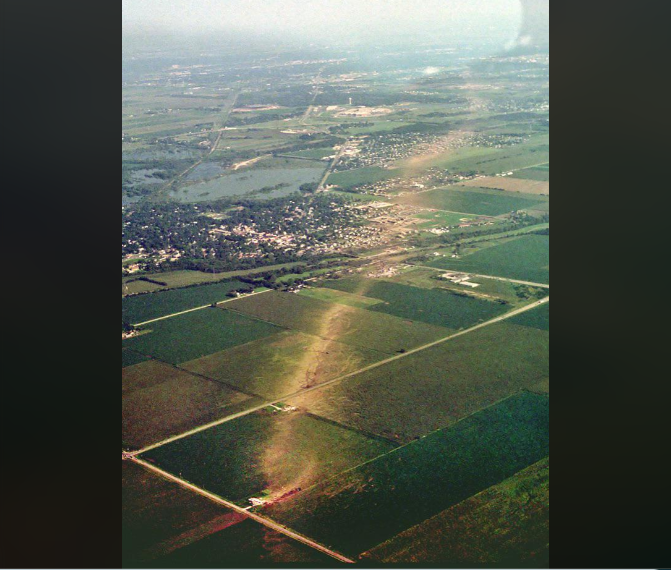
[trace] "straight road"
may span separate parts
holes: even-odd
[[[265,402],[257,406],[201,426],[161,441],[134,452],[127,452],[128,456],[135,457],[147,452],[206,430],[261,410],[269,406],[285,402],[290,399],[325,387],[404,358],[491,325],[508,319],[533,309],[548,302],[550,298],[549,296],[480,324],[427,344],[378,362],[353,372],[314,386],[310,388],[305,388],[275,400]]]
[[[438,268],[408,263],[410,264],[406,264],[415,267],[422,268],[444,273],[453,272],[463,273],[475,278],[487,279],[518,284],[535,287],[549,289],[550,285],[548,284],[531,282],[496,276],[476,274],[466,271],[455,269]]]
[[[133,324],[132,327],[139,327],[185,314],[205,309],[211,307],[213,303],[171,314],[147,321],[141,323]],[[252,293],[238,297],[215,303],[218,305],[229,303],[239,299],[253,296],[258,295],[272,291],[272,289],[268,289],[268,290],[257,292]]]
[[[148,462],[136,457],[127,458],[126,458],[163,477],[183,487],[230,509],[244,515],[269,528],[275,531],[285,535],[327,555],[341,562],[354,564],[355,562],[341,554],[326,547],[315,541],[277,523],[251,512],[247,509],[241,507],[167,472]]]

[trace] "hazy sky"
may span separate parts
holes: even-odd
[[[276,32],[327,40],[343,36],[361,36],[402,34],[443,33],[451,37],[478,35],[515,36],[520,27],[522,12],[519,0],[122,0],[124,32],[145,31],[162,31],[200,33],[222,30],[253,31],[259,33]]]

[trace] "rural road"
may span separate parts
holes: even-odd
[[[139,465],[179,485],[200,495],[226,507],[238,513],[242,514],[271,529],[287,536],[344,563],[354,564],[355,562],[341,554],[330,549],[296,532],[270,520],[260,516],[203,489],[169,473],[148,462],[136,457],[130,457],[129,459]]]
[[[168,319],[185,314],[205,309],[211,307],[213,303],[205,305],[179,312],[164,316],[154,319],[140,323],[134,324],[131,326],[135,327],[139,327],[147,325],[156,322]],[[258,295],[272,291],[272,289],[268,289],[268,290],[257,292],[252,293],[238,297],[226,300],[220,302],[216,302],[217,306],[218,305],[226,304],[239,299],[253,296]]]
[[[480,329],[508,319],[528,311],[549,302],[550,296],[487,321],[437,340],[430,343],[380,361],[358,370],[322,383],[309,388],[302,389],[274,400],[265,402],[257,406],[220,419],[163,440],[139,450],[126,453],[130,457],[136,457],[144,453],[225,423],[261,410],[271,405],[275,405],[312,391],[321,389],[344,380],[404,358],[470,333]]]
[[[512,283],[548,289],[551,288],[549,284],[538,283],[502,277],[487,275],[475,274],[467,271],[447,268],[438,268],[427,266],[411,264],[407,264],[416,267],[445,273],[452,272],[464,273],[474,278],[487,279]]]

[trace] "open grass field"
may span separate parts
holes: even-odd
[[[305,490],[291,498],[263,509],[263,514],[342,552],[353,557],[364,552],[421,522],[502,481],[547,456],[549,451],[549,405],[547,397],[525,392],[471,416],[448,429],[441,430],[399,449]]]
[[[535,235],[527,235],[510,240],[466,254],[457,259],[445,257],[426,264],[433,267],[515,279],[549,284],[549,252],[550,240],[549,236]]]
[[[324,287],[348,292],[363,291],[365,296],[382,300],[383,303],[370,306],[368,310],[389,314],[405,319],[413,320],[457,330],[471,326],[479,322],[489,320],[505,312],[508,308],[502,304],[456,294],[442,289],[427,289],[374,279],[351,278],[325,282]]]
[[[419,346],[449,335],[452,330],[420,322],[415,322],[380,313],[365,310],[337,303],[331,303],[291,293],[272,292],[261,295],[239,299],[223,306],[229,312],[235,311],[297,331],[359,347],[391,354]]]
[[[517,210],[522,210],[536,206],[543,198],[532,196],[517,196],[510,193],[488,189],[476,188],[466,188],[459,186],[452,186],[413,194],[405,194],[392,199],[396,203],[429,209],[443,210],[468,214],[474,214],[490,216],[497,216]]]
[[[259,394],[268,399],[276,399],[362,368],[386,357],[383,353],[364,349],[299,332],[287,331],[182,364],[183,368],[223,382],[244,391]]]
[[[239,281],[232,281],[228,282],[218,283],[159,292],[150,294],[122,298],[122,320],[131,324],[139,323],[193,308],[227,300],[227,294],[231,291],[249,286]]]
[[[332,185],[336,185],[342,188],[350,188],[364,184],[369,184],[396,177],[401,175],[401,171],[397,170],[391,170],[378,167],[365,167],[331,174],[328,180],[328,184]]]
[[[320,389],[291,399],[290,404],[344,424],[403,443],[449,425],[482,408],[525,388],[530,389],[548,375],[548,359],[549,334],[527,327],[500,323],[482,329]]]
[[[476,566],[508,568],[549,567],[549,458],[540,461],[502,482],[404,532],[364,554],[363,559],[370,564],[423,564],[446,568],[468,568]]]
[[[162,566],[156,560],[205,537],[242,521],[245,517],[216,504],[152,473],[131,462],[123,461],[122,467],[122,567],[143,567],[151,565]]]
[[[280,328],[271,324],[248,318],[242,315],[216,308],[207,308],[153,323],[144,328],[148,333],[122,341],[123,346],[172,364],[177,364],[198,358],[280,332]],[[266,295],[258,295],[260,299]]]
[[[413,216],[419,220],[417,227],[419,229],[428,229],[442,227],[457,226],[465,221],[474,219],[478,216],[446,212],[427,212],[425,213],[420,213]]]
[[[459,184],[465,187],[476,187],[497,189],[511,192],[515,192],[527,194],[544,195],[549,196],[550,188],[549,182],[536,180],[522,179],[511,177],[481,177]]]
[[[258,403],[256,399],[231,389],[219,383],[198,377],[168,365],[154,361],[148,361],[122,370],[122,443],[127,448],[138,449],[241,410],[241,407]]]
[[[394,448],[394,444],[334,424],[303,413],[275,411],[271,408],[239,418],[147,452],[143,458],[151,461],[173,474],[182,474],[185,479],[241,506],[250,506],[249,499],[255,496],[277,501],[298,488],[306,488],[328,477],[385,453]]]

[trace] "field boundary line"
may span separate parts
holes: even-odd
[[[175,313],[132,325],[134,327],[139,327],[178,316],[201,310],[211,307],[214,305],[222,305],[236,300],[266,293],[273,290],[268,288],[268,290],[252,293],[231,299],[223,300],[225,301],[216,302],[201,306],[183,311]]]
[[[240,514],[244,515],[269,528],[287,536],[344,563],[354,564],[354,561],[335,551],[309,538],[271,520],[261,516],[222,498],[215,494],[205,490],[158,467],[144,460],[134,457],[128,458],[135,463],[179,485],[184,488],[222,505]]]
[[[550,301],[549,296],[540,300],[464,330],[451,334],[446,337],[375,363],[355,371],[309,388],[302,389],[277,399],[271,400],[249,409],[198,427],[181,434],[176,435],[136,451],[128,452],[129,457],[135,457],[184,438],[259,411],[273,404],[278,404],[316,390],[321,389],[344,380],[404,358],[491,325],[508,319],[538,307]]]

